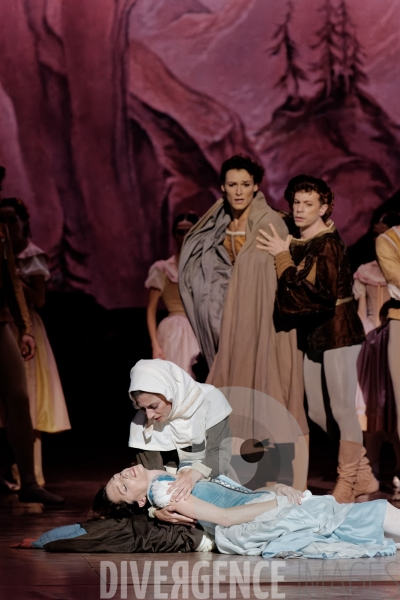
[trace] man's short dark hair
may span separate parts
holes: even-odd
[[[326,212],[322,217],[325,222],[328,219],[332,213],[334,205],[334,194],[332,190],[324,180],[308,175],[302,174],[295,177],[290,180],[285,191],[284,196],[292,211],[293,209],[294,197],[297,192],[310,192],[314,191],[319,194],[321,204],[327,204],[328,208]]]

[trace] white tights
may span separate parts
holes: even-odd
[[[307,397],[309,417],[326,432],[327,427],[322,385],[322,368],[325,375],[332,413],[339,427],[341,440],[363,443],[362,433],[356,413],[355,399],[357,386],[357,360],[361,345],[353,345],[325,351],[322,358],[323,364],[313,361],[305,355],[304,360],[304,377],[305,389]]]
[[[398,536],[400,541],[400,509],[396,508],[388,502],[383,526],[385,535],[386,533],[389,536]]]

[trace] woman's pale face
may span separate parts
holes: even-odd
[[[314,190],[309,192],[301,191],[295,193],[293,205],[293,216],[295,223],[300,229],[307,228],[313,225],[322,218],[328,208],[328,204],[321,204],[320,197],[318,193]]]
[[[162,394],[145,392],[138,397],[135,403],[140,409],[146,412],[147,419],[159,422],[167,420],[172,408],[172,404],[166,400],[166,399]]]
[[[227,172],[225,178],[225,184],[221,186],[222,191],[225,192],[227,200],[229,203],[233,211],[240,213],[245,211],[250,206],[255,194],[258,190],[258,184],[255,184],[253,176],[246,169],[232,169]]]
[[[146,498],[148,486],[148,471],[140,464],[125,469],[119,473],[114,474],[105,487],[107,495],[111,502],[117,503],[126,502],[130,504],[138,502],[139,506],[143,506],[146,502]]]

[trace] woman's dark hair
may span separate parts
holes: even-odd
[[[27,207],[24,202],[20,199],[15,197],[9,198],[4,198],[0,200],[0,209],[5,207],[9,207],[13,208],[18,218],[22,221],[24,225],[23,230],[23,234],[27,239],[31,236],[29,223],[30,219],[30,215]]]
[[[184,221],[188,221],[193,224],[193,225],[197,223],[199,219],[198,215],[194,212],[190,212],[186,213],[182,213],[176,216],[173,222],[172,229],[172,235],[176,235],[177,231],[178,224]]]
[[[325,213],[322,218],[326,222],[332,213],[334,205],[334,193],[324,180],[307,175],[302,174],[295,177],[290,180],[284,193],[285,198],[289,204],[292,211],[293,209],[294,197],[297,192],[310,192],[314,191],[319,194],[321,205],[325,204],[329,205]]]
[[[139,409],[141,408],[137,405],[138,398],[140,397],[141,394],[149,393],[142,390],[135,390],[129,393],[134,406],[134,408]]]
[[[97,520],[109,518],[123,519],[124,518],[131,518],[137,515],[142,514],[148,509],[148,501],[144,507],[139,506],[137,502],[130,504],[126,502],[115,503],[110,500],[106,492],[106,486],[102,486],[98,491],[95,496],[92,507],[88,514],[87,519],[90,520]]]
[[[384,213],[380,219],[379,218],[379,223],[382,223],[388,226],[388,228],[392,228],[392,227],[400,225],[400,212],[393,211],[389,211],[389,212]]]
[[[226,175],[229,170],[246,170],[253,178],[255,184],[260,184],[263,178],[265,171],[261,164],[249,156],[244,154],[239,154],[231,157],[223,162],[220,173],[220,182],[223,186],[225,183]]]
[[[0,184],[1,184],[5,177],[6,173],[6,169],[1,164],[0,167]]]

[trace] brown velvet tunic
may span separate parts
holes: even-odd
[[[352,297],[352,275],[345,245],[331,221],[328,229],[307,240],[293,239],[289,252],[283,252],[277,255],[276,264],[278,277],[277,304],[280,314],[292,322],[298,329],[300,345],[304,351],[319,352],[351,345],[361,344],[365,338],[362,324]]]

